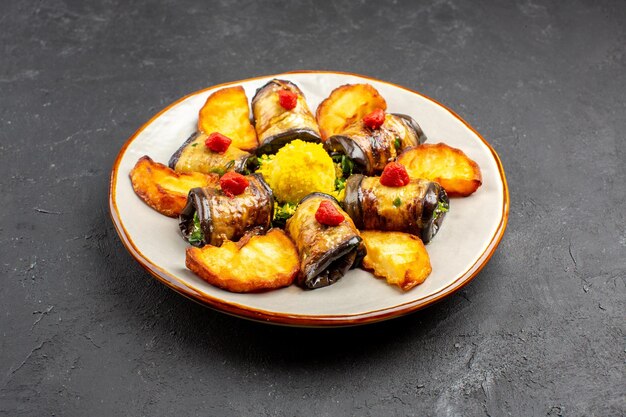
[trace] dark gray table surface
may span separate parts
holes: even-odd
[[[315,415],[403,416],[408,415],[618,416],[625,414],[626,200],[626,5],[623,1],[413,2],[293,2],[101,1],[27,1],[0,2],[0,268],[0,414],[8,416]],[[495,255],[476,279],[458,293],[425,310],[381,324],[332,330],[286,328],[250,322],[207,309],[169,290],[146,273],[124,249],[112,225],[107,204],[110,168],[125,139],[160,109],[185,94],[218,83],[295,69],[330,69],[364,74],[413,88],[454,108],[492,144],[503,161],[512,195],[508,229]]]

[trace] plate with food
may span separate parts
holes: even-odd
[[[228,314],[259,321],[296,326],[341,326],[371,323],[403,315],[430,305],[462,287],[478,274],[492,256],[507,226],[509,196],[503,168],[495,151],[474,129],[446,106],[408,88],[350,73],[299,71],[232,82],[194,92],[167,106],[139,129],[123,146],[112,168],[109,205],[113,222],[128,252],[159,281],[191,299]]]

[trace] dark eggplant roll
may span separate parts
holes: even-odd
[[[358,229],[367,230],[397,231],[410,233],[420,237],[424,243],[428,243],[438,231],[449,208],[449,200],[445,191],[438,183],[420,179],[411,179],[407,185],[400,187],[388,187],[381,184],[379,177],[369,177],[359,174],[354,174],[347,179],[343,207],[353,220]]]
[[[248,231],[255,228],[263,230],[269,230],[275,205],[272,191],[260,174],[253,174],[246,177],[250,183],[242,194],[232,197],[226,196],[218,186],[191,189],[188,195],[187,203],[179,217],[179,224],[183,237],[191,244],[198,247],[208,244],[219,246],[226,240],[237,241]]]
[[[383,124],[377,129],[370,129],[360,120],[350,125],[341,133],[330,137],[324,144],[327,151],[332,155],[340,154],[348,156],[355,163],[355,172],[362,173],[366,175],[376,175],[381,173],[387,163],[396,159],[402,150],[411,146],[415,146],[425,142],[426,138],[422,130],[415,120],[409,116],[400,114],[391,114],[387,113]]]
[[[259,143],[257,155],[276,153],[281,147],[295,139],[319,143],[321,139],[317,123],[307,104],[302,91],[294,84],[288,81],[275,79],[269,82],[257,91],[251,102],[254,121]],[[281,106],[279,100],[279,90],[288,90],[296,94],[297,100],[295,107],[289,111]]]
[[[296,245],[300,259],[300,270],[297,280],[298,285],[307,289],[314,289],[330,285],[336,282],[351,268],[357,266],[365,255],[365,247],[353,222],[347,214],[341,208],[338,202],[331,195],[320,193],[312,193],[302,199],[293,216],[286,222],[286,230],[289,235]],[[338,226],[327,226],[317,222],[315,215],[320,205],[323,200],[329,200],[345,218]]]
[[[201,132],[196,132],[190,136],[172,156],[169,161],[169,167],[177,172],[185,173],[188,172],[198,172],[207,174],[214,173],[222,174],[232,170],[244,174],[251,160],[252,155],[231,145],[224,153],[213,152],[204,145],[208,135]]]

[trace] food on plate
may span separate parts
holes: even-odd
[[[344,85],[337,88],[320,104],[314,118],[301,90],[290,81],[273,79],[257,90],[251,104],[254,123],[250,122],[247,96],[242,86],[223,88],[210,95],[199,112],[198,129],[172,156],[168,167],[143,156],[130,173],[133,190],[149,205],[165,215],[179,218],[179,226],[184,239],[192,245],[186,252],[186,266],[207,282],[229,291],[254,292],[287,286],[294,282],[306,289],[315,289],[335,284],[349,269],[360,266],[405,291],[423,282],[432,271],[425,245],[436,235],[449,209],[449,196],[468,196],[483,183],[478,165],[459,150],[443,144],[425,145],[426,136],[416,121],[408,115],[387,113],[386,100],[369,84]]]
[[[399,232],[369,231],[361,231],[361,236],[367,251],[362,263],[364,269],[372,271],[375,276],[386,279],[388,284],[397,286],[406,292],[424,281],[432,271],[429,256],[423,243],[418,237],[410,234]]]
[[[252,110],[259,143],[258,155],[274,153],[284,145],[296,139],[311,142],[320,142],[320,135],[317,123],[307,104],[303,93],[296,85],[289,81],[273,79],[258,90],[252,100]]]
[[[199,113],[198,126],[198,130],[208,135],[215,132],[218,132],[231,139],[233,146],[245,151],[254,151],[258,145],[256,131],[250,121],[250,111],[247,97],[244,90],[241,86],[222,88],[216,91],[209,96]]]
[[[202,132],[196,132],[191,135],[171,157],[168,166],[178,172],[198,172],[207,174],[212,173],[222,174],[233,170],[237,172],[244,173],[248,168],[252,155],[230,144],[224,152],[215,151],[211,149],[211,142],[210,135]]]
[[[347,84],[334,89],[328,97],[319,105],[316,112],[316,116],[322,138],[325,141],[330,137],[343,131],[350,125],[364,118],[365,116],[378,109],[385,111],[387,107],[386,101],[378,92],[374,87],[369,84]]]
[[[403,186],[386,186],[381,183],[381,177],[370,177],[359,174],[354,174],[347,179],[343,207],[353,220],[359,230],[397,231],[411,233],[421,238],[424,243],[428,243],[438,231],[449,208],[449,201],[445,191],[439,184],[426,180],[412,178],[409,183]]]
[[[198,276],[213,285],[232,292],[255,292],[283,287],[291,285],[299,270],[298,254],[294,245],[282,229],[272,229],[262,236],[254,233],[247,234],[237,243],[227,240],[220,246],[207,245],[201,248],[189,247],[186,251],[186,266]]]
[[[260,168],[256,171],[261,174],[272,189],[275,197],[281,204],[285,203],[296,204],[307,195],[314,192],[321,192],[329,194],[334,194],[337,176],[335,165],[333,161],[320,144],[305,142],[298,139],[284,146],[275,154],[259,158]]]
[[[443,143],[436,144],[425,144],[407,149],[399,156],[398,161],[405,166],[411,177],[416,178],[422,178],[438,182],[445,189],[449,196],[468,196],[475,192],[482,184],[482,176],[478,164],[468,157],[464,152],[459,149],[451,147]]]
[[[195,246],[202,246],[208,244],[219,247],[225,240],[237,241],[252,229],[269,230],[274,210],[274,200],[272,191],[260,174],[253,174],[245,177],[247,185],[240,194],[236,195],[224,185],[226,174],[220,181],[221,185],[201,188],[195,188],[189,191],[187,202],[179,217],[179,224],[183,237],[191,244]]]
[[[131,184],[136,194],[148,205],[162,214],[171,217],[177,217],[185,206],[190,188],[205,187],[217,183],[219,176],[212,174],[208,175],[196,172],[190,173],[178,173],[163,164],[155,162],[148,156],[143,156],[138,161],[130,173]]]
[[[297,278],[298,285],[308,289],[313,289],[331,285],[340,279],[351,267],[356,266],[364,254],[364,247],[358,231],[349,216],[341,208],[338,203],[332,196],[321,193],[314,193],[305,197],[299,204],[293,215],[286,223],[286,230],[288,234],[295,243],[298,250],[300,261],[300,271]],[[337,223],[337,213],[344,218]],[[320,210],[328,212],[318,214],[318,210],[325,206]],[[334,211],[328,207],[328,203],[333,207]],[[320,223],[320,219],[326,224]]]
[[[354,122],[343,130],[327,139],[324,146],[331,155],[344,155],[352,160],[355,166],[354,172],[370,175],[380,174],[388,162],[396,159],[397,155],[405,148],[418,145],[426,139],[420,127],[410,116],[389,113],[384,115],[384,122],[375,129],[368,127],[363,119]],[[376,127],[377,124],[370,124]]]

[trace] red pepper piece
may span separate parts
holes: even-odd
[[[217,132],[212,132],[205,141],[205,146],[212,151],[220,153],[224,153],[228,148],[232,142],[232,140],[226,136],[221,134]]]
[[[296,107],[297,103],[297,94],[290,90],[286,89],[278,90],[279,103],[283,108],[287,110],[291,110]]]
[[[336,208],[331,201],[327,200],[323,200],[320,204],[315,214],[316,220],[321,224],[331,226],[336,226],[343,222],[345,218]]]
[[[242,175],[233,171],[229,171],[220,178],[220,186],[222,190],[228,197],[232,197],[236,195],[242,194],[249,185],[248,180]]]
[[[384,123],[385,119],[385,112],[381,109],[376,109],[364,117],[363,120],[364,124],[369,128],[374,130],[379,128]]]
[[[394,187],[399,187],[407,185],[410,181],[409,176],[404,166],[396,162],[391,162],[386,165],[380,178],[380,183],[385,186]]]

